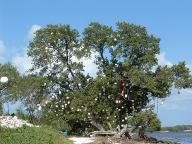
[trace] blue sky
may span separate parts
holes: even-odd
[[[1,62],[10,62],[19,67],[20,70],[29,68],[28,58],[26,56],[26,48],[28,43],[32,36],[32,32],[40,27],[44,27],[49,24],[69,24],[80,31],[82,31],[90,22],[95,21],[108,25],[115,26],[115,23],[119,21],[123,21],[140,25],[146,26],[150,34],[153,34],[161,39],[160,48],[161,46],[161,54],[159,57],[160,64],[173,64],[185,60],[192,69],[192,60],[191,56],[192,52],[192,21],[191,17],[192,11],[192,0],[157,0],[159,1],[149,0],[144,1],[138,0],[71,0],[30,0],[32,1],[20,0],[15,1],[7,0],[0,0],[0,58]],[[180,95],[178,96],[176,90],[173,90],[173,94],[165,101],[164,105],[160,105],[158,113],[163,125],[192,124],[192,116],[190,110],[192,103],[192,91],[188,89],[189,90],[182,90]]]

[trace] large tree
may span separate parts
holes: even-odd
[[[158,61],[156,56],[160,53],[159,39],[148,33],[145,27],[135,25],[123,22],[118,22],[116,29],[97,23],[92,23],[84,30],[81,40],[76,29],[72,29],[67,25],[51,25],[36,32],[36,36],[30,44],[28,54],[33,60],[33,69],[48,80],[46,87],[47,91],[52,98],[46,107],[46,111],[57,118],[61,118],[74,128],[82,128],[83,130],[91,128],[96,128],[102,131],[117,128],[116,136],[121,136],[126,133],[130,132],[127,125],[132,125],[132,130],[139,128],[141,137],[143,137],[144,131],[147,126],[153,127],[153,124],[160,124],[152,110],[152,108],[149,104],[153,98],[165,98],[170,95],[171,88],[175,87],[179,89],[192,87],[192,78],[189,70],[186,66],[185,62],[181,62],[172,66],[159,66]],[[90,56],[94,52],[96,58],[95,62],[99,70],[96,77],[91,77],[83,73],[83,69],[82,58]]]

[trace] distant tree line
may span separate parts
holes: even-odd
[[[162,126],[161,131],[167,131],[174,132],[178,132],[188,130],[192,130],[192,125],[176,125],[178,126],[168,127],[163,127]]]

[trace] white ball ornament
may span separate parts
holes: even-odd
[[[3,83],[7,83],[8,81],[8,77],[4,76],[0,78],[0,82]]]
[[[41,105],[40,107],[39,105],[38,110],[41,111],[42,109]]]

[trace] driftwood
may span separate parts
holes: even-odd
[[[100,135],[105,136],[112,136],[116,135],[117,132],[113,131],[93,131],[95,132],[91,132],[90,135],[91,136],[97,136],[99,135],[102,136]]]
[[[91,119],[91,124],[96,127],[99,131],[95,131],[90,133],[91,136],[103,135],[104,137],[104,135],[107,136],[112,136],[116,138],[126,137],[130,139],[131,139],[133,135],[133,131],[137,129],[141,124],[142,123],[138,123],[137,125],[130,127],[129,128],[127,124],[123,126],[122,130],[119,125],[117,128],[113,129],[110,123],[108,121],[107,123],[109,130],[105,130],[105,128],[100,124],[96,120],[93,116]],[[143,133],[140,133],[139,137],[140,136],[141,136],[141,138]]]
[[[91,132],[90,135],[91,136],[93,137],[98,136],[113,136],[115,138],[119,138],[123,137],[123,136],[128,138],[131,139],[133,134],[134,133],[132,133],[135,128],[135,127],[128,128],[128,125],[124,125],[124,126],[120,131],[120,127],[116,129],[112,129],[112,128],[110,124],[109,122],[108,125],[110,127],[111,127],[111,129],[107,131],[104,130]]]

